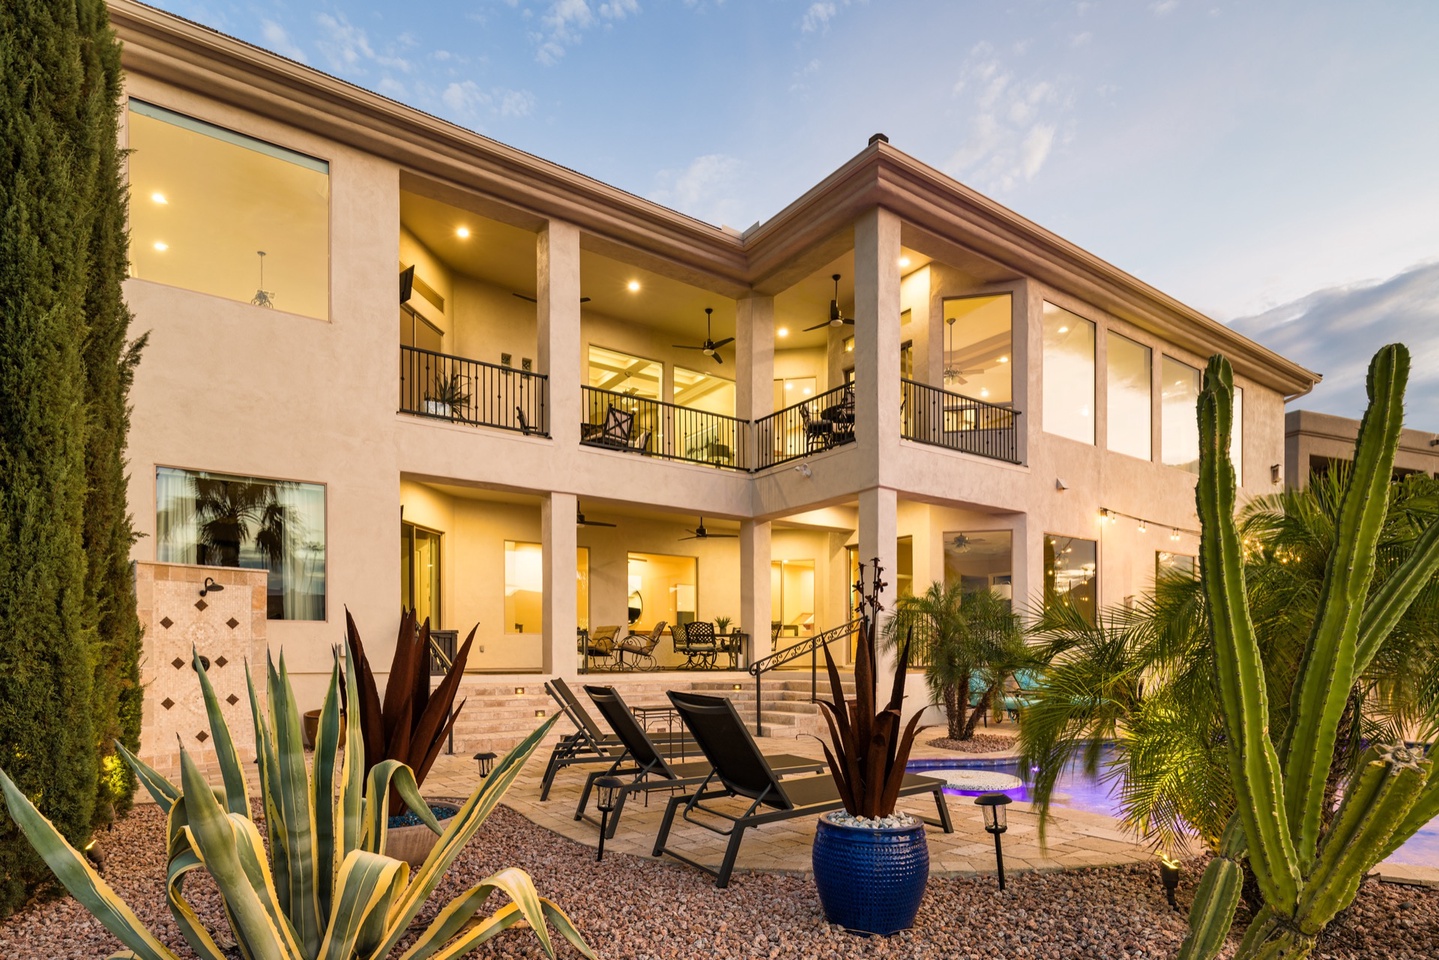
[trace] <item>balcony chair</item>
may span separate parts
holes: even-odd
[[[649,636],[638,635],[631,633],[617,641],[614,646],[618,668],[632,670],[641,669],[652,670],[657,668],[658,664],[653,652],[659,643],[667,622],[662,620],[657,622]],[[632,658],[631,662],[626,663],[625,656],[628,652]]]
[[[716,887],[727,887],[745,830],[764,824],[827,812],[844,806],[831,773],[780,779],[779,773],[758,748],[729,699],[672,690],[667,694],[713,768],[713,774],[695,793],[670,798],[653,850],[653,856],[669,855],[716,877]],[[716,871],[667,847],[669,833],[682,804],[684,820],[729,838],[720,868]],[[898,793],[901,797],[932,794],[937,807],[938,819],[922,818],[952,834],[953,827],[943,793],[944,781],[908,773]],[[752,801],[742,812],[706,805],[707,800],[730,798]],[[730,823],[726,829],[705,821],[716,818]],[[691,817],[698,810],[705,819]]]
[[[643,455],[650,454],[649,445],[652,434],[651,429],[647,428],[641,431],[633,443],[629,444],[629,449]]]
[[[614,647],[620,628],[616,626],[599,626],[589,631],[579,631],[577,638],[578,651],[584,656],[586,672],[590,669],[591,661],[608,659],[614,656]]]
[[[682,626],[678,623],[672,631],[675,652],[686,656],[686,662],[679,669],[713,669],[720,649],[716,639],[713,623],[706,622],[692,622]]]
[[[634,420],[634,412],[624,411],[609,405],[598,441],[605,445],[624,448],[629,446],[629,442]]]
[[[833,437],[833,426],[829,421],[816,418],[810,408],[810,402],[799,405],[799,411],[803,424],[806,441],[806,449],[811,452],[820,449],[827,449],[832,445]]]
[[[614,837],[628,794],[698,786],[706,782],[714,772],[709,762],[701,761],[670,763],[662,755],[614,687],[586,685],[585,690],[624,745],[626,753],[608,768],[589,774],[573,819],[583,820],[594,781],[602,777],[613,776],[627,781],[618,793],[605,838]],[[825,768],[825,761],[789,754],[779,754],[761,758],[768,768],[775,770],[777,775],[819,771]]]

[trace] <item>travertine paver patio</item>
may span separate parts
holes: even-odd
[[[1038,841],[1038,819],[1027,803],[1014,803],[1008,807],[1008,831],[1003,838],[1006,870],[1048,870],[1113,865],[1152,860],[1155,854],[1126,836],[1111,817],[1077,811],[1052,810],[1043,848]],[[538,801],[547,748],[536,753],[503,802],[541,826],[591,847],[598,845],[598,827],[593,823],[572,819],[585,774],[598,766],[575,766],[561,772],[547,801]],[[970,875],[994,872],[993,838],[983,830],[981,814],[970,798],[949,796],[948,801],[956,832],[947,836],[936,827],[929,830],[931,869],[935,875]],[[804,817],[765,826],[747,833],[735,870],[809,873],[816,817]],[[629,801],[615,838],[606,842],[606,851],[650,857],[668,794],[655,792],[646,807],[639,797]],[[441,756],[426,779],[425,792],[433,796],[466,796],[477,783],[476,765],[469,757]],[[717,868],[723,856],[725,839],[695,825],[678,820],[671,834],[671,844],[699,862]],[[823,759],[817,740],[809,738],[763,738],[758,741],[764,752],[799,754]],[[899,808],[927,816],[935,813],[931,797],[902,799]],[[915,758],[958,757],[955,753],[916,744]]]

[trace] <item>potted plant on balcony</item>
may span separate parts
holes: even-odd
[[[898,662],[888,702],[878,711],[876,619],[881,607],[878,597],[884,586],[877,557],[873,562],[873,579],[866,590],[863,564],[856,587],[860,594],[854,701],[847,700],[838,670],[826,646],[825,661],[834,699],[819,702],[830,730],[830,745],[822,745],[845,808],[819,818],[812,858],[816,884],[828,920],[858,932],[889,935],[912,925],[927,883],[929,858],[923,820],[894,810],[922,711],[916,712],[907,724],[902,724],[901,712],[910,646],[908,637],[898,650]]]
[[[439,374],[426,394],[425,409],[427,414],[448,419],[456,419],[458,411],[468,405],[470,398],[464,379],[456,369]]]
[[[423,782],[446,741],[465,701],[456,708],[454,701],[478,625],[472,629],[438,685],[431,689],[429,619],[417,624],[414,610],[403,611],[383,703],[355,623],[346,609],[347,648],[354,663],[359,696],[346,707],[352,721],[358,721],[363,739],[366,777],[375,768],[396,760],[412,769],[417,789]],[[419,866],[435,844],[436,834],[424,823],[424,812],[408,810],[406,800],[392,789],[389,800],[388,847],[392,856]],[[427,801],[430,813],[442,823],[459,808],[447,801]]]
[[[730,624],[733,619],[727,616],[716,616],[714,622],[716,635],[726,635]]]

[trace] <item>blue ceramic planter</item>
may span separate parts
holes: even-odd
[[[821,903],[828,920],[852,931],[887,936],[912,926],[928,880],[929,856],[923,822],[917,822],[913,826],[879,829],[831,824],[828,813],[819,819],[813,848],[812,863]]]

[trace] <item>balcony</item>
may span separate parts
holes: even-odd
[[[1020,412],[906,379],[901,379],[902,402],[901,435],[904,439],[1010,463],[1019,463],[1016,423]]]
[[[852,442],[854,438],[854,393],[852,384],[845,384],[755,421],[753,425],[757,455],[753,470],[761,470]]]
[[[752,423],[726,415],[590,386],[582,386],[581,444],[623,450],[641,455],[749,472],[749,439]]]
[[[409,346],[400,345],[400,412],[440,420],[516,431],[528,435],[549,436],[548,380],[545,375]]]

